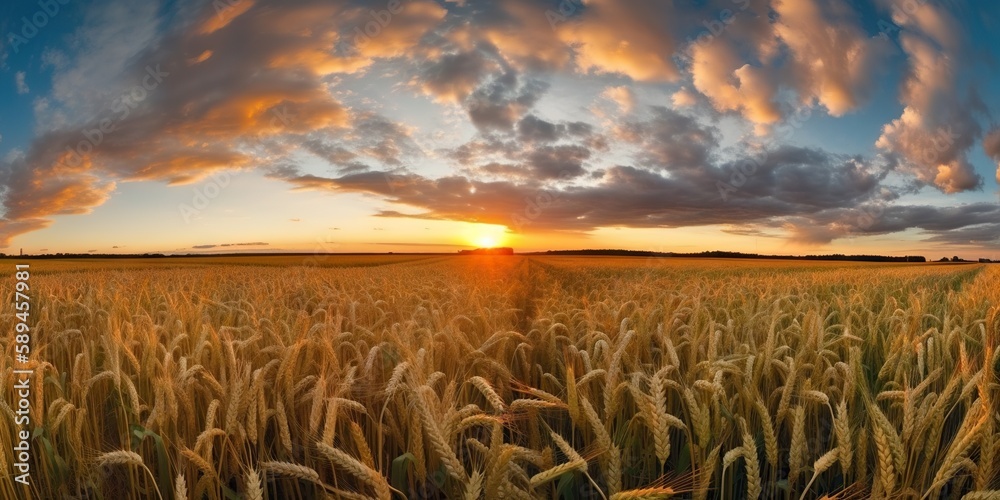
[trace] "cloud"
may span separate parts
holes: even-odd
[[[813,100],[825,107],[831,116],[841,116],[868,100],[877,78],[877,64],[888,55],[888,46],[885,40],[869,37],[859,26],[859,20],[848,4],[840,0],[774,0],[772,7],[778,16],[774,26],[775,34],[788,49],[792,56],[790,63],[790,82],[797,91],[803,104],[811,105]]]
[[[266,242],[247,242],[245,243],[237,243],[215,244],[207,244],[197,245],[190,247],[193,249],[207,249],[216,248],[235,247],[258,246],[266,246],[270,244]]]
[[[371,13],[373,9],[368,5],[351,5],[351,2],[328,2],[309,0],[318,17],[310,20],[312,22],[327,22],[322,11],[326,5],[334,5],[338,7],[337,22],[340,29],[336,31],[319,29],[319,32],[334,36],[342,36],[341,44],[346,43],[369,63],[375,58],[392,58],[407,55],[411,56],[424,49],[423,40],[433,28],[439,25],[445,18],[448,11],[433,0],[407,0],[401,2],[402,9],[399,13],[391,15],[386,24],[373,37],[369,34],[373,26],[381,24]],[[337,60],[333,65],[342,67],[343,61]],[[300,15],[304,12],[290,11],[290,15]],[[357,35],[363,31],[367,36]],[[310,34],[304,33],[304,38]],[[338,31],[341,35],[335,35]]]
[[[517,138],[524,143],[549,143],[576,138],[594,139],[594,126],[584,122],[567,122],[555,123],[544,120],[533,114],[528,114],[517,123]]]
[[[1000,183],[1000,127],[994,128],[983,137],[983,145],[984,151],[993,161],[997,163],[997,182]]]
[[[548,84],[540,80],[521,76],[514,69],[497,76],[477,89],[466,99],[466,105],[471,122],[481,131],[507,131],[531,109],[548,88]]]
[[[577,145],[562,145],[558,146],[544,146],[536,149],[527,155],[527,163],[535,177],[541,180],[577,177],[585,173],[583,162],[589,158],[591,154],[590,149]]]
[[[107,200],[118,181],[145,180],[179,184],[197,181],[217,170],[247,168],[262,159],[262,149],[286,138],[316,131],[344,129],[350,121],[349,111],[331,95],[323,78],[333,72],[351,67],[358,55],[339,57],[331,52],[338,35],[327,22],[342,12],[343,4],[304,0],[280,2],[260,0],[244,9],[230,12],[227,22],[208,31],[197,28],[218,16],[210,4],[187,4],[176,14],[180,21],[160,31],[154,5],[113,2],[88,14],[76,35],[81,41],[70,65],[54,68],[52,100],[41,111],[40,131],[21,158],[1,160],[4,216],[7,220],[42,219],[52,215],[86,213]],[[384,53],[401,39],[387,33],[364,50]],[[412,11],[422,7],[409,7],[393,21],[403,31],[409,29]]]
[[[30,92],[30,90],[25,80],[26,76],[25,72],[21,71],[15,73],[15,78],[16,90],[18,94],[26,94]]]
[[[11,240],[19,235],[38,230],[43,229],[51,225],[52,221],[43,219],[27,219],[13,220],[6,218],[0,218],[0,248],[8,248],[11,244]]]
[[[778,84],[768,69],[753,66],[742,62],[736,49],[721,37],[705,43],[699,44],[691,48],[691,75],[693,86],[709,99],[716,110],[737,112],[752,123],[759,125],[772,125],[781,119],[782,113],[776,99]]]
[[[990,247],[994,250],[1000,249],[1000,223],[994,222],[974,225],[936,232],[925,241],[943,243],[949,245],[961,246]]]
[[[696,105],[698,101],[698,97],[696,93],[685,87],[683,87],[671,95],[671,102],[675,108],[679,108],[688,107]]]
[[[869,100],[891,41],[867,34],[854,1],[766,0],[688,2],[584,0],[559,20],[547,15],[552,3],[523,0],[501,2],[408,0],[382,24],[364,3],[344,0],[243,0],[218,13],[212,3],[181,2],[168,18],[155,3],[106,2],[86,11],[80,27],[68,35],[66,49],[45,49],[41,65],[52,74],[52,94],[33,99],[36,133],[30,144],[0,161],[3,214],[0,242],[49,224],[54,215],[87,213],[106,201],[121,182],[193,183],[221,170],[256,169],[295,188],[365,193],[387,201],[379,216],[510,223],[534,199],[552,200],[528,228],[585,231],[608,226],[669,227],[740,222],[733,230],[779,232],[800,241],[819,242],[890,227],[927,229],[915,222],[916,209],[869,226],[852,221],[860,206],[894,202],[915,180],[952,194],[983,186],[967,154],[978,139],[1000,170],[1000,131],[984,135],[977,119],[988,111],[976,94],[957,91],[966,45],[955,19],[940,5],[899,0],[880,0],[879,4],[903,30],[899,37],[907,70],[900,93],[903,112],[880,130],[878,157],[851,156],[776,143],[729,201],[720,201],[718,188],[757,151],[744,140],[732,141],[729,118],[741,118],[762,136],[795,111],[819,108],[836,117],[857,110]],[[437,147],[429,147],[418,130],[438,117],[444,124]],[[381,102],[368,91],[377,82],[379,92],[409,92],[419,98]],[[565,104],[580,96],[596,104],[581,118],[567,118],[580,111]],[[885,186],[890,169],[903,185]],[[151,74],[160,75],[152,88],[141,87]],[[25,78],[22,71],[14,75],[19,93]],[[315,159],[330,172],[317,174]],[[441,111],[426,120],[424,109]]]
[[[959,36],[953,17],[939,5],[927,3],[911,8],[913,15],[904,14],[902,2],[893,0],[889,4],[895,9],[894,20],[905,29],[898,37],[908,58],[909,70],[902,87],[900,99],[905,106],[900,117],[885,125],[875,146],[899,157],[905,170],[913,174],[922,182],[933,185],[944,193],[956,193],[980,188],[983,181],[967,157],[968,151],[983,132],[974,115],[984,111],[981,102],[973,95],[962,98],[957,89],[958,71],[957,65],[961,55],[957,50]]]
[[[878,66],[889,55],[885,40],[870,37],[861,29],[859,20],[849,4],[840,0],[821,2],[814,0],[746,0],[735,8],[731,5],[720,11],[719,18],[704,21],[712,32],[705,32],[688,45],[685,53],[692,86],[710,102],[716,111],[737,113],[753,124],[758,135],[768,135],[772,126],[798,107],[823,106],[831,116],[839,116],[854,110],[867,101],[878,79]],[[675,107],[693,106],[697,101],[691,91],[683,87],[673,97]]]
[[[503,2],[479,2],[474,6],[470,21],[464,28],[469,31],[468,36],[476,38],[476,32],[480,32],[483,39],[498,49],[506,63],[521,71],[533,70],[544,71],[563,69],[569,65],[572,55],[570,48],[560,40],[559,36],[547,19],[546,14],[550,6],[544,3],[533,0],[507,0]]]
[[[459,103],[466,99],[488,73],[498,68],[496,62],[488,58],[479,49],[466,52],[445,54],[440,59],[430,62],[422,69],[418,79],[424,93],[434,96],[438,101]]]
[[[615,86],[606,88],[601,94],[601,97],[610,100],[616,104],[621,112],[625,114],[631,113],[636,106],[636,98],[634,92],[627,86]]]
[[[5,188],[3,192],[4,218],[11,221],[25,221],[27,226],[4,226],[8,227],[38,227],[38,221],[49,215],[69,215],[89,213],[93,208],[105,202],[116,187],[115,182],[107,182],[81,168],[75,169],[58,165],[45,169],[35,168],[22,158],[17,158],[0,171],[0,182]]]
[[[633,166],[615,166],[607,169],[596,184],[550,187],[531,177],[514,180],[483,181],[463,176],[449,176],[433,179],[410,173],[394,175],[394,186],[387,183],[383,172],[368,172],[333,178],[303,175],[285,179],[300,188],[373,194],[391,203],[411,207],[408,211],[386,209],[379,216],[492,223],[517,227],[527,212],[528,200],[544,200],[543,206],[523,230],[589,231],[601,227],[680,227],[730,223],[735,220],[748,222],[821,214],[833,210],[851,209],[876,197],[879,193],[882,169],[859,158],[842,156],[811,149],[784,147],[769,155],[739,193],[727,202],[720,201],[717,184],[736,163],[707,164],[702,168],[666,168],[667,174]]]
[[[888,234],[912,228],[922,229],[927,236],[925,241],[955,245],[971,245],[992,244],[995,248],[1000,249],[1000,226],[997,222],[1000,218],[1000,206],[988,203],[974,203],[947,207],[916,205],[889,206],[869,227],[854,229],[861,234]]]
[[[694,18],[685,15],[684,9],[673,9],[673,3],[656,0],[636,0],[623,3],[615,0],[588,0],[580,13],[558,27],[560,36],[564,42],[574,47],[576,64],[580,71],[623,74],[637,81],[656,82],[676,81],[680,76],[680,72],[672,57],[677,47],[676,38],[680,25],[693,24]]]
[[[615,128],[615,135],[619,140],[637,147],[637,160],[641,166],[657,169],[693,169],[707,166],[711,152],[718,147],[719,131],[712,127],[703,127],[693,118],[664,107],[650,107],[652,118],[647,121],[627,121]]]

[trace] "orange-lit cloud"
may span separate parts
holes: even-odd
[[[887,42],[869,36],[860,29],[858,20],[849,5],[839,0],[821,2],[814,0],[775,0],[772,5],[778,17],[775,26],[775,34],[789,49],[794,59],[792,66],[792,84],[806,105],[815,99],[833,116],[840,116],[855,109],[867,99],[877,79],[876,64],[886,56],[888,47]]]
[[[891,41],[871,33],[854,3],[843,0],[762,0],[693,2],[584,0],[565,13],[547,2],[512,0],[506,2],[405,0],[391,13],[389,3],[336,0],[242,0],[220,9],[226,2],[184,4],[176,22],[158,18],[156,8],[123,2],[93,17],[118,21],[142,16],[130,25],[119,22],[83,26],[78,46],[66,54],[45,56],[52,73],[52,93],[34,100],[36,131],[31,143],[0,160],[4,212],[0,241],[48,226],[51,215],[87,213],[111,197],[119,181],[186,184],[223,170],[258,170],[284,187],[364,194],[382,204],[378,216],[482,222],[535,231],[591,231],[607,227],[678,227],[720,224],[821,244],[851,235],[885,234],[917,228],[944,242],[949,230],[976,241],[987,233],[988,206],[975,205],[954,214],[902,199],[927,183],[950,195],[984,185],[967,154],[980,138],[985,152],[1000,165],[1000,133],[984,135],[977,117],[986,106],[958,85],[965,43],[953,15],[929,2],[904,16],[907,0],[880,0],[881,11],[901,27],[899,56],[889,55]],[[797,111],[814,109],[836,118],[865,107],[889,58],[898,56],[907,68],[898,97],[904,111],[881,129],[877,154],[848,155],[776,141],[761,158],[755,146]],[[873,204],[890,206],[878,221],[859,224],[857,210]],[[738,185],[723,201],[719,186],[735,180]],[[949,224],[934,225],[933,216],[942,216]],[[749,128],[761,137],[739,137]],[[156,85],[140,88],[155,73]]]
[[[993,161],[997,163],[997,172],[996,174],[997,182],[1000,183],[1000,128],[995,128],[986,134],[983,140],[983,147],[985,152]]]
[[[558,27],[562,39],[575,47],[576,63],[580,70],[623,74],[639,81],[674,81],[679,78],[680,72],[671,58],[676,49],[676,37],[677,25],[683,22],[671,7],[671,3],[654,0],[637,0],[624,3],[614,0],[590,0],[581,14],[571,22],[562,23]]]
[[[719,38],[710,42],[697,45],[692,49],[692,83],[720,111],[737,111],[754,124],[761,125],[769,125],[778,121],[782,115],[776,102],[777,84],[766,69],[745,64],[740,60],[735,49]]]
[[[628,86],[616,86],[607,88],[601,95],[605,98],[610,100],[616,103],[620,111],[625,114],[630,113],[635,109],[636,103],[635,93]]]
[[[52,221],[43,219],[21,219],[13,220],[3,217],[0,221],[0,248],[8,248],[11,244],[11,240],[19,235],[48,227]]]
[[[925,183],[933,185],[945,193],[955,193],[979,188],[983,181],[967,157],[967,153],[982,134],[982,130],[974,115],[981,110],[974,95],[963,101],[957,89],[957,28],[949,13],[940,6],[928,3],[917,5],[914,14],[902,15],[903,2],[890,2],[897,12],[894,19],[907,30],[899,36],[903,49],[909,58],[909,72],[902,88],[900,99],[905,106],[900,117],[885,125],[875,145],[901,158],[904,168]]]

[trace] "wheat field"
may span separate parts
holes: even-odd
[[[675,259],[473,256],[420,258],[333,257],[312,267],[285,261],[115,263],[32,262],[32,485],[0,474],[0,498],[184,499],[395,498],[519,499],[762,498],[1000,498],[1000,444],[997,336],[1000,332],[1000,267],[983,265],[905,265]],[[1,469],[10,472],[14,458],[14,307],[0,313]]]

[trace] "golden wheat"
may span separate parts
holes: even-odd
[[[618,499],[691,495],[695,498],[907,496],[993,498],[1000,483],[996,338],[1000,335],[1000,268],[986,266],[884,265],[824,262],[659,261],[653,266],[628,258],[517,257],[425,258],[333,257],[325,267],[305,267],[288,257],[212,259],[210,266],[174,258],[155,263],[33,262],[34,379],[30,415],[35,428],[32,491],[0,477],[0,498],[108,497],[123,489],[172,490],[174,498],[259,498],[368,497],[531,498],[585,490]],[[13,423],[13,368],[8,355],[0,361],[0,413]],[[10,470],[16,427],[0,424],[0,465]],[[11,346],[16,317],[11,310],[0,312],[0,345]],[[690,478],[680,489],[669,478]]]

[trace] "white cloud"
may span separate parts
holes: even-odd
[[[30,92],[30,90],[25,80],[26,76],[25,72],[21,71],[15,73],[15,80],[17,92],[19,94],[26,94]]]

